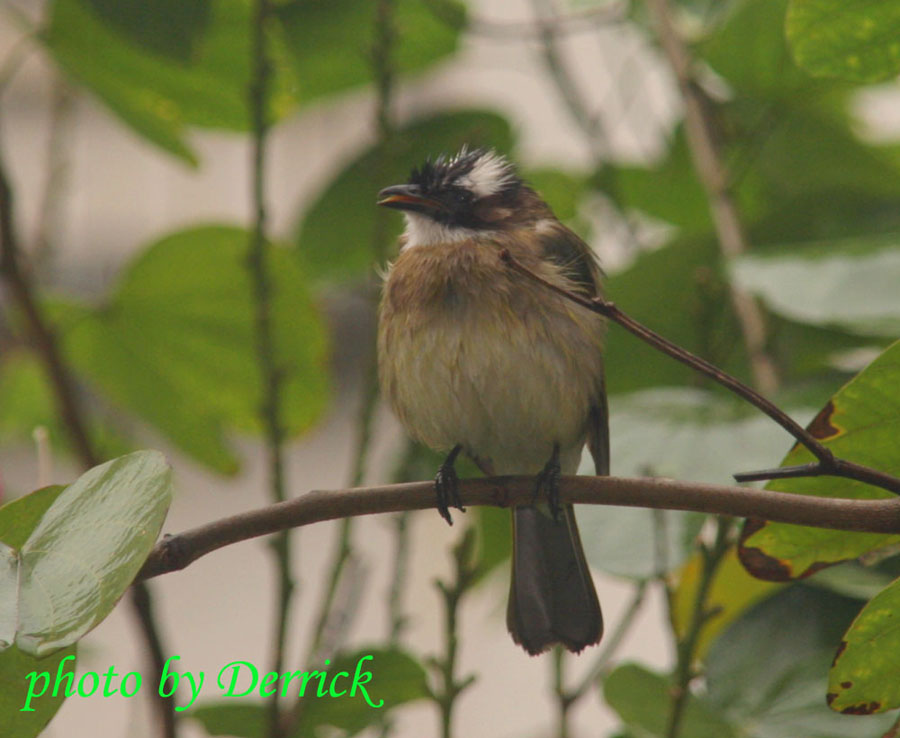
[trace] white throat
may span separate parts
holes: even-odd
[[[450,243],[463,241],[485,233],[462,227],[445,225],[417,213],[405,212],[406,224],[406,242],[403,248],[411,248],[432,245],[440,243]]]

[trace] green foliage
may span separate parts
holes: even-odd
[[[827,671],[837,640],[859,608],[859,603],[828,592],[794,585],[748,610],[713,643],[707,659],[707,705],[740,729],[740,734],[749,738],[867,738],[884,733],[891,721],[877,718],[862,719],[837,715],[827,709],[824,696]]]
[[[809,426],[812,433],[839,457],[896,475],[900,470],[896,441],[896,426],[900,411],[900,396],[896,393],[900,382],[900,343],[898,341],[837,392]],[[741,545],[742,561],[754,575],[778,581],[810,575],[822,566],[859,556],[864,553],[900,542],[897,535],[852,533],[775,523],[747,523]],[[856,481],[834,477],[813,477],[771,481],[767,489],[815,496],[869,499],[891,497],[889,492]],[[790,466],[812,462],[814,458],[805,447],[795,446],[785,458],[782,464]]]
[[[49,487],[0,508],[0,529],[4,536],[0,556],[3,566],[0,575],[0,638],[7,644],[14,642],[24,652],[40,658],[72,644],[104,619],[131,583],[154,544],[171,499],[171,471],[159,452],[138,452],[92,468],[63,491]]]
[[[30,702],[31,711],[21,711],[27,700],[30,681],[28,675],[35,671],[39,675],[44,672],[49,672],[51,682],[64,659],[76,656],[76,646],[72,645],[42,658],[38,658],[13,646],[0,651],[0,728],[8,738],[32,738],[38,736],[57,712],[65,699],[65,691],[61,688],[54,697],[51,684],[46,693]],[[65,663],[65,672],[74,672],[76,663],[75,659]],[[42,683],[39,676],[35,676],[37,691]]]
[[[671,685],[666,677],[633,663],[627,663],[618,667],[603,681],[603,693],[606,703],[617,712],[620,718],[634,734],[648,738],[664,738],[667,734],[667,723],[671,702]],[[739,735],[724,719],[714,713],[702,699],[690,696],[685,711],[681,734],[693,738],[732,738]]]
[[[791,0],[787,10],[786,33],[798,64],[814,76],[840,78],[858,82],[876,82],[895,77],[900,71],[900,44],[897,40],[900,29],[900,7],[891,0]]]
[[[282,24],[298,81],[300,99],[305,104],[322,96],[332,94],[367,83],[372,79],[371,59],[374,36],[372,27],[376,11],[374,4],[357,0],[292,0],[276,6],[275,13]],[[399,0],[395,5],[393,20],[396,34],[396,43],[391,47],[390,56],[394,72],[402,74],[420,74],[433,64],[454,52],[459,40],[459,26],[452,27],[438,19],[424,3],[418,0]],[[454,0],[444,1],[464,18],[465,6]]]
[[[900,236],[891,234],[862,237],[831,242],[822,242],[767,249],[764,253],[744,256],[733,265],[733,279],[745,289],[760,296],[771,310],[798,322],[816,325],[837,327],[851,332],[871,335],[892,336],[900,334],[900,301],[897,297],[897,286],[900,282],[900,251],[897,247]]]
[[[176,233],[148,246],[126,270],[109,301],[73,325],[65,337],[65,348],[74,368],[121,405],[143,417],[194,458],[221,472],[235,472],[238,464],[222,435],[227,428],[251,432],[258,431],[261,384],[255,350],[250,278],[244,262],[250,235],[242,229],[226,226],[206,226]],[[289,435],[309,428],[320,417],[328,399],[327,343],[321,318],[307,289],[305,273],[286,250],[274,246],[271,251],[272,275],[272,318],[276,349],[276,364],[282,373],[282,403],[279,416]]]
[[[250,4],[244,0],[212,0],[209,23],[202,42],[188,65],[137,45],[100,19],[83,0],[53,0],[50,24],[43,37],[48,49],[62,69],[97,95],[122,121],[151,142],[195,165],[196,157],[183,138],[188,125],[238,130],[249,128],[247,93],[250,77]],[[282,50],[280,58],[276,54],[271,113],[274,118],[283,117],[295,103],[292,91],[294,83]]]
[[[140,2],[113,0],[86,0],[86,4],[94,10],[102,19],[131,40],[151,51],[170,56],[180,61],[187,62],[192,58],[210,20],[210,0],[144,0]]]
[[[863,608],[846,633],[835,655],[828,683],[828,704],[836,711],[851,714],[870,714],[900,707],[900,686],[896,679],[896,655],[900,650],[900,630],[897,625],[900,608],[900,582],[896,581],[879,593]]]
[[[298,230],[298,248],[313,277],[331,280],[357,279],[368,273],[373,265],[372,242],[379,217],[386,228],[385,238],[389,243],[400,234],[402,218],[375,208],[376,194],[384,187],[406,181],[412,168],[419,165],[427,158],[458,151],[462,145],[492,147],[507,153],[512,145],[512,136],[508,123],[496,114],[478,111],[463,111],[439,114],[407,124],[388,147],[376,144],[348,164],[323,191],[304,214]]]

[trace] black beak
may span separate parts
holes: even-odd
[[[436,211],[446,209],[443,203],[435,199],[424,196],[418,186],[409,184],[392,186],[381,190],[378,194],[377,205],[401,210],[432,214]]]

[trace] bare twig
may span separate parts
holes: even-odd
[[[453,712],[458,696],[475,681],[475,675],[470,675],[460,681],[456,677],[456,670],[458,643],[458,614],[461,603],[476,581],[477,567],[473,565],[473,551],[475,543],[474,527],[469,526],[453,550],[454,564],[454,573],[451,582],[437,581],[435,585],[443,596],[445,608],[445,636],[446,642],[444,655],[430,660],[430,665],[437,672],[440,682],[440,691],[432,690],[432,698],[438,706],[440,713],[442,738],[453,738],[452,723]]]
[[[559,646],[553,648],[552,668],[553,682],[553,693],[556,699],[557,713],[557,719],[556,738],[569,738],[570,734],[569,723],[569,710],[578,697],[574,692],[567,690],[565,683],[565,671],[567,652]]]
[[[863,532],[900,533],[900,498],[878,499],[827,498],[733,486],[714,485],[657,478],[637,478],[566,476],[560,482],[561,501],[579,504],[597,504],[692,511],[751,518],[831,529]],[[227,545],[292,528],[345,517],[435,508],[433,481],[425,481],[344,490],[312,491],[286,501],[218,520],[161,540],[152,551],[138,577],[147,578],[182,569],[203,556]],[[530,504],[533,499],[534,479],[527,476],[466,479],[460,481],[460,494],[463,505],[489,505],[505,507]]]
[[[643,605],[647,590],[647,581],[641,581],[635,585],[635,590],[631,601],[613,631],[604,640],[600,651],[593,665],[577,687],[571,690],[569,694],[572,701],[578,700],[590,690],[599,678],[607,672],[613,659],[629,630],[635,623],[637,613]]]
[[[685,106],[685,129],[695,169],[707,196],[710,210],[721,250],[726,259],[737,257],[748,250],[748,241],[731,192],[731,180],[723,162],[707,98],[694,79],[692,58],[671,19],[667,0],[646,0],[656,26],[660,44],[676,78]],[[777,387],[778,379],[776,368],[765,347],[766,333],[763,314],[751,296],[734,285],[730,285],[731,301],[741,328],[748,353],[756,387],[764,394],[771,395]]]
[[[884,472],[849,461],[838,458],[808,430],[802,427],[782,410],[757,392],[712,364],[669,341],[624,313],[612,302],[601,297],[590,299],[569,291],[544,279],[524,266],[506,249],[499,254],[509,267],[574,302],[613,321],[658,350],[712,379],[756,407],[770,417],[810,451],[818,460],[817,464],[793,468],[793,472],[784,476],[810,476],[829,475],[852,479],[879,487],[900,495],[900,479]],[[774,476],[773,472],[759,472],[755,478],[763,478],[767,474]],[[739,475],[742,481],[747,481],[747,475]]]
[[[683,719],[690,695],[690,683],[696,675],[694,668],[697,646],[701,634],[710,619],[711,613],[707,603],[715,576],[722,561],[730,546],[730,532],[733,527],[733,519],[720,516],[717,520],[716,538],[711,545],[701,545],[702,566],[690,618],[684,637],[677,639],[677,661],[674,673],[674,683],[672,687],[672,702],[667,725],[666,738],[677,738],[680,733]]]
[[[260,374],[261,403],[259,413],[265,436],[270,495],[276,503],[286,499],[283,448],[285,435],[280,413],[282,385],[282,372],[278,365],[272,320],[272,279],[268,264],[267,218],[265,184],[265,168],[269,126],[268,115],[269,87],[271,71],[266,38],[270,7],[270,0],[256,0],[252,32],[252,55],[253,71],[248,90],[248,104],[251,120],[252,142],[251,193],[253,208],[253,224],[247,260],[253,291],[256,353]],[[278,588],[271,659],[271,671],[280,672],[284,663],[288,616],[295,585],[291,565],[291,550],[289,534],[286,529],[270,541],[278,572]],[[277,691],[269,700],[267,735],[276,738],[284,734]]]
[[[101,460],[91,441],[78,391],[60,352],[55,333],[41,311],[30,275],[20,264],[16,225],[14,218],[13,195],[0,150],[0,280],[7,286],[15,304],[24,316],[28,337],[48,376],[59,414],[77,456],[85,467],[96,466]],[[131,598],[138,625],[151,661],[154,675],[159,678],[166,659],[152,611],[152,595],[144,582],[136,582],[130,590]],[[154,703],[160,722],[161,734],[166,738],[174,738],[176,731],[173,701],[157,694]]]

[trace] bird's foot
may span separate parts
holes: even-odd
[[[457,457],[461,449],[461,445],[456,445],[439,468],[434,481],[434,485],[437,498],[437,508],[441,516],[446,520],[449,525],[453,524],[449,509],[451,505],[465,513],[459,493],[459,479],[454,466]]]
[[[554,522],[559,522],[561,510],[559,487],[561,468],[559,460],[560,449],[558,444],[554,444],[553,454],[536,478],[535,488],[533,500],[536,502],[544,491]]]

